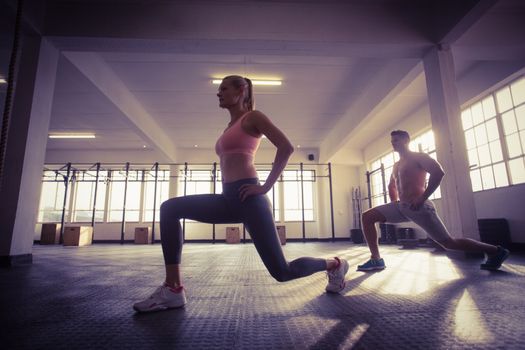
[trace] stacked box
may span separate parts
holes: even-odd
[[[149,227],[136,227],[135,230],[134,244],[150,244],[151,242],[152,237],[151,228]]]
[[[60,242],[60,236],[61,224],[57,223],[44,223],[42,224],[40,244],[59,244]]]
[[[238,227],[227,227],[226,230],[226,243],[233,244],[240,243],[240,231]]]
[[[68,226],[64,228],[63,243],[64,246],[83,246],[92,244],[93,231],[93,227],[89,226]]]

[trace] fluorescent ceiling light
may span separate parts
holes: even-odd
[[[91,139],[95,138],[95,134],[89,133],[52,133],[54,134],[49,134],[49,138],[52,139]]]
[[[252,84],[255,85],[260,85],[265,86],[263,85],[270,86],[280,86],[282,85],[282,81],[280,80],[252,80]],[[223,79],[214,79],[213,81],[212,79],[212,84],[219,85],[221,84],[222,80]]]
[[[8,82],[3,78],[0,78],[0,84],[4,84]]]

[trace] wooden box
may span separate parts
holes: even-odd
[[[150,244],[151,242],[152,237],[151,228],[149,227],[136,227],[135,230],[134,243],[137,244]]]
[[[57,223],[44,223],[42,224],[40,244],[59,244],[60,242],[60,238],[61,224]]]
[[[63,241],[63,246],[83,246],[92,244],[93,230],[92,226],[68,226],[64,228]]]
[[[278,225],[276,226],[278,235],[282,246],[286,244],[286,226],[282,225]]]
[[[227,227],[226,230],[226,243],[233,244],[240,243],[240,231],[238,227]]]

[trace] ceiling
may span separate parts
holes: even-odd
[[[161,161],[182,161],[176,157],[179,150],[192,148],[211,149],[229,120],[228,112],[218,108],[217,87],[210,80],[234,73],[253,78],[283,79],[282,87],[255,87],[256,108],[268,115],[288,136],[294,145],[319,151],[323,161],[333,159],[343,150],[362,150],[370,140],[381,135],[405,117],[426,105],[426,87],[421,59],[437,42],[451,44],[455,53],[457,76],[465,74],[480,62],[524,59],[523,42],[525,2],[517,0],[485,1],[413,1],[392,0],[356,1],[304,0],[272,1],[240,0],[216,1],[124,1],[71,0],[45,2],[45,17],[41,24],[42,32],[61,52],[57,74],[50,131],[96,132],[96,140],[48,140],[48,150],[136,150],[145,148],[157,151]],[[504,46],[495,54],[494,46]],[[261,147],[272,146],[266,140]]]

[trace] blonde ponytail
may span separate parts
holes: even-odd
[[[252,111],[254,108],[253,88],[252,81],[248,78],[244,78],[247,83],[248,87],[247,95],[245,98],[245,103],[248,109],[248,110]]]

